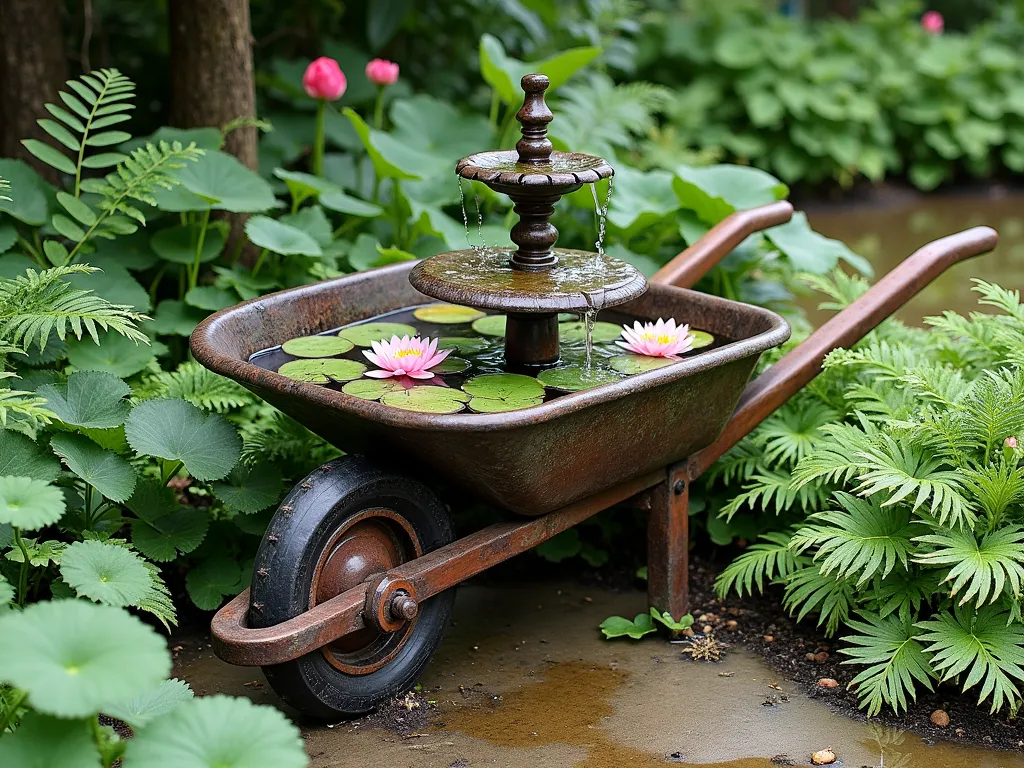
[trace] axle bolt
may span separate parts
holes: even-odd
[[[406,592],[400,589],[392,598],[389,605],[389,613],[393,619],[410,621],[416,617],[418,613],[418,602]]]
[[[683,480],[678,480],[674,483],[673,490],[676,495],[680,495],[684,492],[685,488],[685,484]]]

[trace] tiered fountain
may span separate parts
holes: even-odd
[[[510,233],[517,250],[481,248],[444,253],[423,261],[411,272],[409,280],[419,292],[448,302],[506,313],[505,362],[509,369],[533,373],[559,364],[559,312],[581,313],[592,319],[598,310],[623,303],[640,296],[647,288],[646,278],[631,265],[603,254],[554,248],[559,233],[549,220],[560,197],[613,175],[613,169],[600,157],[554,150],[546,130],[553,117],[543,98],[550,81],[544,74],[530,74],[521,78],[526,100],[516,116],[523,130],[515,151],[490,151],[463,158],[455,169],[462,179],[477,180],[511,199],[520,218]]]

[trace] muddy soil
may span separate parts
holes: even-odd
[[[768,768],[774,765],[810,765],[810,753],[830,745],[846,768],[897,766],[901,768],[1024,768],[1024,756],[933,741],[878,723],[862,723],[837,714],[752,654],[742,649],[743,637],[734,632],[733,646],[720,663],[692,662],[663,637],[649,637],[640,642],[603,640],[596,626],[609,615],[633,616],[646,604],[642,591],[617,592],[571,583],[541,582],[514,586],[471,586],[460,589],[452,626],[418,693],[384,708],[377,716],[352,722],[320,724],[300,720],[313,768],[467,768],[479,766],[549,768],[647,768],[653,766]],[[176,673],[203,695],[220,691],[284,708],[257,670],[231,667],[214,658],[205,637],[193,636],[176,641]],[[763,619],[752,613],[735,618],[753,624]]]

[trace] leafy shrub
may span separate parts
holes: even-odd
[[[716,585],[720,594],[761,591],[768,582],[785,586],[785,606],[800,619],[814,614],[830,636],[846,627],[848,663],[866,667],[852,681],[870,715],[887,705],[900,711],[921,685],[930,690],[935,682],[953,682],[964,690],[975,690],[992,711],[1019,709],[1024,681],[1024,630],[1021,607],[1024,566],[1024,454],[1017,442],[1024,437],[1024,314],[1019,293],[976,280],[982,303],[1002,314],[973,313],[966,318],[952,312],[926,320],[932,330],[908,328],[891,319],[853,349],[830,353],[823,373],[726,456],[716,469],[717,477],[744,481],[744,490],[720,512],[726,518],[748,508],[775,515],[786,530],[769,533],[722,572]],[[865,286],[847,280],[831,289],[839,305]]]

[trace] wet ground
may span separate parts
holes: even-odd
[[[1023,755],[962,747],[843,717],[799,692],[798,687],[773,673],[759,658],[737,648],[718,663],[693,662],[681,656],[680,647],[653,635],[639,642],[602,640],[596,626],[609,615],[633,616],[647,603],[642,592],[614,593],[572,584],[543,582],[514,587],[468,586],[459,591],[452,627],[422,681],[423,690],[404,706],[394,706],[380,717],[329,725],[302,724],[313,768],[474,768],[478,766],[520,768],[649,768],[653,766],[718,766],[722,768],[768,768],[779,765],[810,765],[810,753],[831,746],[843,768],[879,767],[902,768],[1024,768]],[[194,638],[181,641],[176,672],[201,694],[228,693],[283,707],[257,670],[231,667],[214,658],[205,641]]]
[[[970,278],[977,277],[1011,288],[1024,287],[1024,195],[1008,193],[999,187],[981,192],[923,196],[916,193],[894,189],[880,191],[869,203],[826,206],[805,205],[812,226],[826,236],[841,240],[872,261],[878,278],[927,242],[974,226],[987,225],[999,230],[1001,238],[1000,247],[993,253],[961,263],[950,269],[901,310],[897,316],[909,323],[920,324],[922,317],[939,314],[945,309],[967,312],[978,309]],[[822,313],[813,317],[818,321],[829,315]]]

